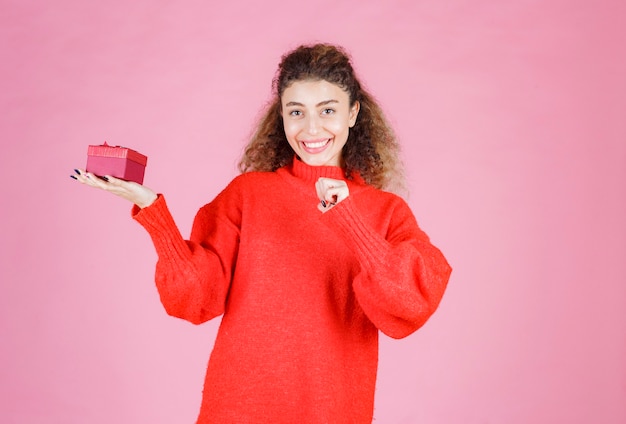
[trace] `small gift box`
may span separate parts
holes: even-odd
[[[120,146],[109,146],[106,142],[102,145],[88,145],[87,171],[99,176],[109,175],[118,178],[143,184],[145,169],[147,162],[147,157],[134,150]]]

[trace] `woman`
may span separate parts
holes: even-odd
[[[183,240],[169,212],[163,195],[137,184],[106,176],[104,180],[79,169],[74,179],[111,192],[134,202],[133,217],[148,230],[158,254],[156,284],[166,312],[197,324],[224,315],[208,365],[198,423],[372,423],[378,354],[378,330],[394,338],[406,337],[423,325],[439,304],[452,269],[418,226],[412,213],[402,198],[386,190],[402,184],[396,140],[378,105],[359,83],[346,52],[335,46],[319,44],[300,47],[282,57],[274,83],[274,98],[265,111],[240,163],[241,173],[215,199],[197,212],[189,241]]]

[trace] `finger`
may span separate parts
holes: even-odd
[[[321,200],[324,199],[324,195],[326,190],[324,182],[323,183],[322,178],[321,178],[316,181],[315,185],[317,197]]]
[[[316,186],[320,188],[321,189],[327,189],[327,188],[337,184],[340,181],[324,177],[320,177],[316,182]]]
[[[326,191],[324,198],[325,203],[332,205],[334,205],[340,200],[339,197],[339,189],[334,189],[334,188]]]
[[[82,183],[89,186],[107,191],[111,191],[112,186],[109,185],[105,177],[100,177],[92,173],[85,170],[80,169],[76,169],[75,173],[72,177]]]
[[[129,183],[129,182],[122,179],[117,178],[110,175],[106,175],[101,177],[103,179],[111,186],[122,186],[125,184]]]
[[[83,172],[83,177],[84,175],[87,184],[92,186],[95,187],[103,189],[107,189],[107,181],[104,180],[91,172],[87,171]]]
[[[325,192],[324,199],[328,202],[335,204],[343,200],[349,196],[349,190],[347,186],[342,186],[340,187],[336,187],[330,188]]]
[[[325,200],[321,200],[318,204],[317,206],[318,210],[319,210],[324,213],[335,207],[336,203],[337,202],[329,202]]]
[[[75,169],[74,170],[74,174],[71,175],[72,178],[82,183],[86,184],[89,182],[86,175],[86,171],[82,169],[77,168]]]
[[[343,186],[346,183],[340,180],[336,180],[322,177],[316,181],[316,190],[319,200],[331,200],[326,198],[326,193],[331,189]]]

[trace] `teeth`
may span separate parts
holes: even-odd
[[[311,149],[323,147],[328,141],[329,140],[324,140],[324,141],[312,143],[308,143],[304,142],[305,146],[308,148],[313,148]]]

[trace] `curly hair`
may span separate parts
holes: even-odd
[[[356,76],[349,56],[341,47],[327,44],[302,45],[283,56],[272,83],[273,95],[263,112],[239,163],[239,168],[242,173],[253,171],[273,171],[292,162],[294,153],[285,136],[281,111],[281,97],[284,92],[293,82],[323,80],[337,85],[348,94],[351,107],[358,101],[361,107],[355,125],[350,129],[348,139],[342,151],[345,175],[351,180],[356,172],[369,184],[377,188],[390,191],[402,191],[405,185],[396,136],[375,99],[364,89]]]

